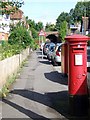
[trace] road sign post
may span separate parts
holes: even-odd
[[[43,39],[45,35],[46,37],[46,33],[42,30],[39,32],[39,46],[40,44],[41,43],[43,43]],[[43,58],[43,48],[42,50],[42,60]],[[41,42],[40,41],[40,35],[41,37]]]

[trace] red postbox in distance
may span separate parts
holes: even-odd
[[[83,35],[78,34],[74,34],[70,36],[68,36],[64,39],[68,42],[68,81],[69,101],[70,113],[73,115],[79,116],[86,115],[88,112],[88,97],[87,76],[87,42],[89,39],[88,37]]]

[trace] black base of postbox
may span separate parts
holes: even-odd
[[[74,95],[69,95],[69,109],[70,115],[75,116],[84,116],[88,115],[89,103],[88,95],[78,95],[72,96]]]

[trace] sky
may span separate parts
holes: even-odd
[[[62,12],[68,12],[69,14],[70,9],[75,8],[75,4],[76,6],[77,1],[83,1],[81,0],[24,0],[24,4],[21,8],[21,9],[24,13],[25,16],[28,16],[28,18],[34,20],[36,24],[37,23],[40,21],[43,22],[43,23],[45,27],[46,23],[48,23],[55,24],[56,20],[61,13]]]

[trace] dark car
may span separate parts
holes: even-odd
[[[47,56],[48,60],[51,60],[53,53],[55,49],[55,44],[53,43],[51,43],[49,47],[49,52],[48,50]]]
[[[50,42],[47,42],[49,43],[45,43],[43,47],[43,54],[46,55],[47,55],[47,54],[49,51],[49,46],[54,43]]]
[[[43,54],[46,55],[47,55],[47,53],[49,49],[50,43],[45,43],[43,47]]]
[[[88,69],[87,78],[88,86],[89,94],[90,96],[90,46],[88,46],[87,49],[87,71]]]
[[[87,49],[87,67],[90,67],[90,46],[88,46]]]

